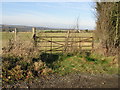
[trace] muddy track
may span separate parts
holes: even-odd
[[[4,87],[21,88],[118,88],[118,75],[96,75],[80,74],[70,74],[63,76],[61,76],[54,74],[47,76],[39,78],[40,79],[36,79],[30,82],[29,84],[25,82],[18,83],[13,85],[8,85]]]

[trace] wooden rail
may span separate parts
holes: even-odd
[[[66,36],[40,36],[40,38],[66,38]],[[92,37],[68,37],[71,38],[94,38]]]
[[[80,46],[83,47],[91,47],[91,45],[82,45],[84,46]],[[52,47],[50,46],[36,46],[39,47]],[[78,47],[78,45],[76,46],[66,46],[69,47]],[[54,47],[59,47],[57,46],[51,46]],[[62,47],[63,47],[63,46],[62,45]]]
[[[46,33],[67,33],[68,31],[59,32],[53,31],[51,32],[43,32]],[[94,33],[92,32],[69,32],[72,33]],[[39,31],[39,33],[40,33],[40,32]]]
[[[83,41],[74,41],[75,43],[78,42],[85,42]],[[64,41],[54,41],[57,42],[66,42]],[[92,42],[92,40],[90,41],[84,41],[87,42]],[[42,41],[37,41],[38,43]],[[74,42],[72,41],[67,41],[70,42]],[[47,42],[51,42],[53,41],[49,41]]]
[[[76,48],[80,48],[78,49],[82,50],[82,47],[91,47],[92,48],[91,51],[94,47],[94,38],[91,36],[70,36],[70,31],[69,31],[64,35],[66,36],[53,36],[53,34],[52,36],[39,36],[41,35],[35,36],[38,38],[35,39],[37,44],[37,47],[40,47],[40,51],[46,51],[44,52],[50,51],[52,54],[52,51],[66,51],[64,52],[71,51],[68,49]],[[83,45],[80,43],[90,43],[90,45]],[[76,39],[78,38],[78,40],[74,41],[73,39],[77,38]],[[48,32],[46,33],[51,33],[49,34],[52,35],[51,34],[53,32]],[[59,40],[59,38],[64,38],[61,40]],[[41,34],[44,35],[44,33]],[[56,38],[55,40],[53,39]],[[47,49],[44,49],[45,48]]]

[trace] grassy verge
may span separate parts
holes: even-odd
[[[38,56],[34,55],[36,51],[29,53],[29,55],[25,56],[25,54],[23,55],[15,54],[11,52],[10,54],[6,53],[7,54],[3,55],[3,69],[2,67],[3,74],[2,72],[3,84],[9,83],[8,84],[14,83],[17,81],[29,81],[34,79],[38,77],[41,77],[41,75],[47,75],[51,73],[54,74],[65,75],[71,73],[76,73],[95,74],[119,74],[118,71],[118,65],[116,61],[115,63],[114,57],[106,57],[99,55],[87,53],[75,54],[63,54],[57,53],[53,54],[47,53],[39,53],[38,51]],[[27,53],[27,51],[24,52]],[[22,50],[21,48],[20,50]]]
[[[50,67],[54,70],[54,73],[58,73],[62,75],[63,75],[74,72],[86,73],[95,74],[118,74],[118,63],[114,61],[114,57],[106,57],[99,55],[93,54],[91,55],[65,55],[67,56],[62,55],[60,59],[59,57],[60,60],[54,61],[51,65],[50,63]]]

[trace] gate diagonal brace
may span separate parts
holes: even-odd
[[[42,40],[46,40],[46,41],[55,43],[61,45],[65,46],[63,45],[65,44],[58,43],[55,41],[51,41],[46,39],[42,39]]]
[[[48,50],[45,51],[51,51],[56,50],[65,46],[60,46],[60,47]]]

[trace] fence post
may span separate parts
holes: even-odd
[[[92,51],[94,47],[94,38],[92,36]]]
[[[14,34],[15,34],[14,38],[16,42],[17,38],[17,28],[15,28]]]
[[[33,37],[35,48],[37,45],[37,41],[36,32],[36,28],[34,26],[32,29],[32,39]]]
[[[32,29],[32,39],[35,33],[36,36],[36,28],[34,26]]]

